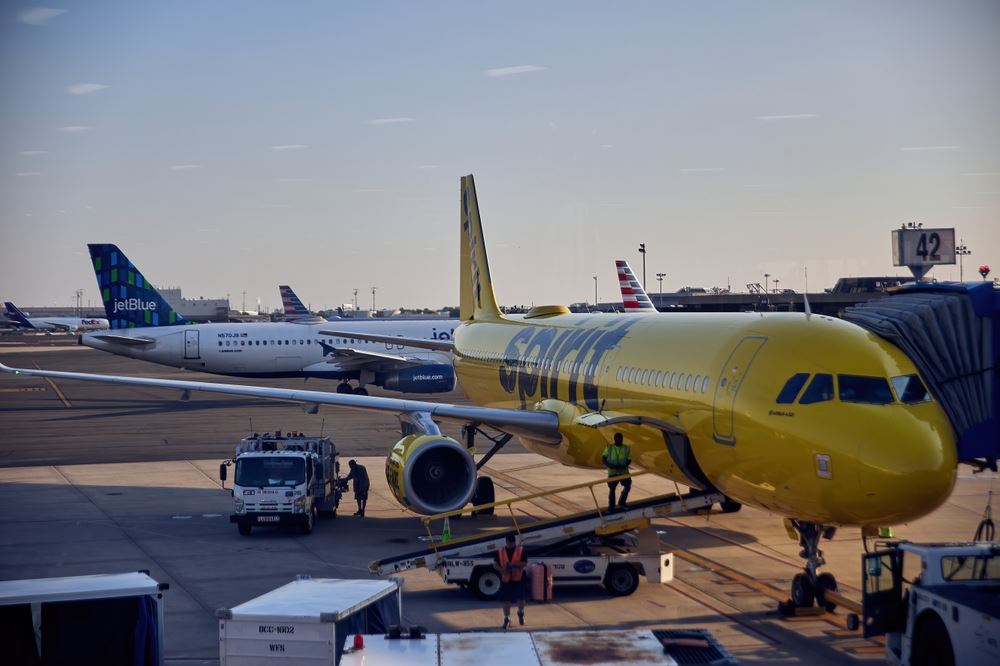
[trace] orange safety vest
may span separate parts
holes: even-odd
[[[523,572],[523,568],[514,568],[510,565],[519,564],[524,565],[523,554],[523,548],[520,546],[516,546],[512,556],[509,560],[506,547],[502,548],[499,552],[499,559],[501,571],[501,580],[505,583],[513,581],[517,582],[522,580]]]

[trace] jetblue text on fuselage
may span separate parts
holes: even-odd
[[[114,312],[143,310],[141,311],[153,311],[157,309],[157,303],[154,301],[145,301],[138,298],[129,298],[114,300]]]

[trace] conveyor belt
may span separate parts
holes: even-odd
[[[422,567],[434,569],[447,559],[479,557],[495,552],[503,545],[507,534],[520,534],[520,542],[530,547],[541,546],[569,538],[591,534],[609,535],[634,529],[639,521],[701,508],[706,508],[725,499],[721,493],[692,492],[684,495],[670,494],[657,496],[629,503],[627,509],[611,512],[592,510],[535,522],[525,525],[457,539],[420,550],[375,561],[370,564],[370,571],[378,575],[385,575]]]

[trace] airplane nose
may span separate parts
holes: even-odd
[[[941,413],[940,418],[930,420],[913,418],[895,419],[894,428],[871,428],[870,439],[861,446],[859,481],[867,503],[877,507],[878,520],[873,522],[884,526],[909,521],[925,515],[939,506],[948,498],[954,485],[957,468],[957,448],[955,438],[945,416]]]

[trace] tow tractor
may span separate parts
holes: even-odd
[[[866,638],[885,634],[887,663],[911,666],[1000,664],[1000,541],[983,541],[964,543],[920,544],[905,542],[879,543],[874,552],[863,555],[863,630]],[[848,628],[857,628],[859,617],[852,615],[848,617]]]
[[[682,495],[673,493],[631,502],[626,508],[608,512],[598,501],[593,488],[606,485],[608,478],[429,516],[423,519],[431,547],[371,562],[369,569],[376,575],[388,575],[423,567],[436,571],[444,581],[466,587],[481,597],[490,598],[499,593],[500,579],[492,564],[497,550],[503,547],[507,535],[514,534],[524,547],[529,561],[547,564],[553,573],[553,584],[559,586],[603,585],[612,595],[623,596],[634,592],[642,576],[655,583],[669,582],[673,577],[673,554],[660,551],[659,538],[650,526],[651,518],[706,508],[726,500],[721,493],[692,492]],[[577,489],[589,489],[596,509],[523,524],[513,510],[514,505]],[[453,539],[434,535],[431,526],[468,513],[484,515],[503,507],[509,512],[513,527]],[[637,530],[637,539],[627,534]],[[451,530],[442,528],[445,535]]]
[[[339,467],[337,450],[329,437],[285,437],[267,434],[244,438],[237,444],[235,457],[221,462],[219,470],[220,481],[226,482],[228,466],[235,465],[234,485],[231,492],[234,498],[234,511],[229,520],[237,525],[240,536],[249,536],[254,526],[296,526],[304,534],[310,534],[320,512],[335,517],[341,496],[341,490],[336,477]]]

